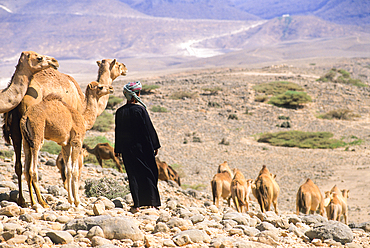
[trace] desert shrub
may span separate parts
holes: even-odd
[[[278,116],[278,119],[281,120],[290,120],[290,117],[288,116]]]
[[[142,87],[141,94],[145,95],[146,94],[150,94],[154,92],[152,91],[159,88],[159,85],[151,85],[143,84]]]
[[[222,106],[218,103],[216,102],[208,102],[208,107],[217,107],[218,108]]]
[[[183,189],[190,189],[188,188],[192,189],[200,191],[198,190],[204,190],[207,186],[204,184],[200,183],[198,184],[192,185],[186,184],[182,184],[181,187]]]
[[[109,95],[108,103],[107,104],[107,108],[112,109],[117,105],[120,104],[123,100],[122,98],[114,96],[115,95]]]
[[[317,81],[326,82],[330,81],[331,82],[345,84],[350,84],[359,87],[368,87],[368,85],[364,83],[360,80],[358,79],[354,79],[350,77],[350,73],[345,70],[341,69],[332,68],[331,70],[319,78]]]
[[[40,151],[47,152],[51,154],[59,154],[61,150],[61,146],[56,143],[57,142],[46,140],[43,145],[41,149],[40,150]]]
[[[156,105],[152,107],[151,110],[153,112],[162,112],[160,113],[170,112],[164,107],[162,107],[158,105]]]
[[[286,91],[288,92],[271,97],[268,103],[279,107],[294,108],[298,108],[301,104],[305,103],[310,102],[312,101],[311,97],[305,92],[291,91]]]
[[[193,136],[193,142],[197,143],[201,143],[202,142],[200,138],[201,137],[195,136]]]
[[[291,82],[285,81],[276,81],[272,82],[264,83],[257,85],[253,86],[253,88],[256,92],[263,93],[266,95],[276,95],[281,94],[287,91],[303,91],[303,88],[296,84]]]
[[[230,143],[228,141],[227,142],[225,138],[222,138],[221,142],[219,142],[219,144],[224,145],[229,145]]]
[[[235,114],[230,114],[228,117],[228,119],[233,119],[238,120],[238,116]]]
[[[10,158],[13,157],[14,153],[14,151],[10,150],[0,150],[0,157],[6,158]]]
[[[267,95],[259,95],[255,96],[255,97],[254,101],[257,102],[267,102],[269,98]]]
[[[106,111],[102,111],[104,112],[99,116],[97,118],[92,128],[90,129],[102,132],[106,132],[110,130],[111,130],[112,126],[114,123],[114,115]]]
[[[338,110],[333,110],[326,113],[322,115],[319,115],[318,118],[327,119],[332,120],[330,119],[347,120],[351,120],[356,117],[360,117],[360,115],[358,114],[353,113],[353,111],[346,109],[336,109]]]
[[[218,94],[219,91],[222,91],[222,88],[220,87],[214,87],[210,88],[203,88],[204,92],[205,91],[209,93],[207,94],[214,95]]]
[[[170,97],[171,99],[176,100],[184,99],[188,98],[193,99],[197,97],[197,94],[194,92],[178,91],[179,92],[174,92]]]
[[[314,132],[292,131],[283,131],[285,132],[270,133],[266,133],[261,135],[257,141],[259,142],[268,143],[275,146],[294,147],[316,149],[323,149],[343,147],[347,145],[344,141],[332,138],[333,134],[329,132]]]
[[[119,197],[123,197],[129,193],[129,189],[128,186],[121,185],[118,181],[113,179],[114,178],[108,178],[104,177],[100,179],[89,179],[85,180],[85,193],[87,197],[96,197],[103,196],[109,199],[113,199]]]

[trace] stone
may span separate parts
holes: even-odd
[[[73,241],[73,237],[69,232],[65,231],[50,231],[46,233],[46,236],[50,238],[54,244],[65,244],[70,243]]]
[[[104,232],[105,238],[110,239],[132,239],[133,241],[142,240],[143,240],[143,234],[133,220],[129,218],[119,217],[113,217],[109,218],[103,219],[98,222],[98,226],[100,226]]]
[[[174,240],[177,238],[175,237],[179,237],[180,241],[182,239],[181,237],[185,236],[189,237],[192,243],[200,243],[198,242],[210,243],[210,239],[211,240],[209,236],[205,231],[201,230],[191,229],[193,230],[187,230],[176,234],[173,239]]]
[[[19,216],[20,214],[20,208],[18,206],[14,205],[9,205],[11,206],[7,206],[0,209],[0,215],[4,215],[10,217]]]
[[[91,245],[94,247],[100,247],[104,245],[110,245],[113,243],[110,240],[103,238],[99,236],[96,236],[91,239]]]
[[[353,241],[354,237],[354,236],[350,228],[346,225],[340,222],[336,221],[328,221],[324,223],[319,223],[315,224],[313,228],[305,232],[305,235],[311,239],[311,240],[316,239],[321,239],[323,240],[332,239],[343,244],[349,243]]]
[[[86,235],[87,238],[91,240],[93,237],[98,236],[104,238],[105,238],[104,232],[99,226],[95,226],[91,228]]]
[[[169,228],[165,223],[161,222],[157,223],[154,227],[153,233],[163,232],[164,233],[169,232]]]

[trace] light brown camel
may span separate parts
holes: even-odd
[[[214,175],[213,179],[211,181],[211,185],[213,197],[213,204],[215,204],[217,208],[218,206],[219,208],[219,201],[221,197],[227,200],[228,206],[230,206],[231,195],[230,188],[231,183],[233,176],[233,174],[226,160],[225,162],[219,165],[218,169],[218,173]]]
[[[319,188],[318,187],[312,180],[308,178],[305,183],[300,186],[297,193],[296,200],[296,212],[299,216],[299,212],[303,212],[304,214],[315,213],[319,208],[319,212],[323,217],[325,213],[324,199]]]
[[[275,180],[276,176],[276,175],[271,174],[267,168],[264,164],[256,180],[255,181],[255,188],[253,191],[256,198],[260,206],[261,210],[264,214],[265,211],[270,211],[271,205],[272,204],[274,205],[275,213],[278,214],[277,201],[280,189],[278,185]]]
[[[61,175],[61,176],[63,183],[64,188],[67,189],[67,185],[65,169],[66,169],[62,153],[59,153],[59,154],[56,160],[56,165]],[[85,148],[81,149],[81,153],[79,157],[78,156],[78,161],[79,171],[81,171],[83,166],[84,158],[89,155]],[[79,179],[77,180],[80,180],[80,176]],[[78,175],[81,176],[81,174]]]
[[[83,108],[83,103],[85,97],[78,84],[71,76],[59,72],[59,71],[49,68],[34,74],[29,84],[18,83],[12,80],[9,88],[13,89],[6,94],[0,93],[0,113],[4,113],[4,117],[3,136],[7,143],[12,143],[15,151],[15,169],[18,179],[19,196],[18,197],[18,206],[27,207],[22,192],[22,184],[21,180],[22,172],[21,158],[22,138],[20,131],[19,124],[20,119],[28,107],[38,103],[46,96],[52,93],[59,95],[67,104],[81,112]],[[99,67],[98,76],[98,82],[104,85],[111,85],[113,80],[120,75],[126,75],[127,69],[125,65],[114,60],[108,59],[97,61]],[[104,111],[108,100],[109,96],[104,96],[99,101],[99,107],[98,114]],[[23,86],[28,85],[23,91],[19,84]],[[2,101],[12,103],[10,104],[1,104]],[[18,92],[24,92],[19,95]],[[18,100],[12,101],[13,98]],[[21,97],[19,100],[17,96]]]
[[[43,143],[44,139],[51,140],[62,146],[62,155],[66,165],[66,176],[68,195],[68,200],[70,204],[75,203],[75,207],[79,205],[80,201],[78,193],[79,185],[79,174],[80,174],[78,162],[80,155],[86,130],[90,129],[96,120],[98,111],[98,101],[101,96],[113,93],[113,87],[101,85],[96,82],[92,82],[87,86],[84,104],[84,109],[82,114],[61,100],[60,96],[53,94],[48,96],[41,102],[28,108],[24,115],[22,116],[20,124],[25,155],[25,173],[30,195],[32,207],[36,203],[32,191],[33,186],[39,203],[44,207],[49,207],[41,196],[38,184],[37,166],[38,162],[38,153]]]
[[[331,200],[329,204],[326,209],[327,209],[327,216],[329,220],[335,220],[340,221],[340,218],[342,214],[346,225],[348,225],[348,214],[347,203],[347,199],[349,196],[349,190],[343,189],[341,192],[338,187],[336,185],[331,189],[330,193],[332,194]]]
[[[22,172],[22,168],[20,159],[21,157],[21,142],[15,142],[15,140],[21,140],[21,136],[19,128],[19,123],[20,115],[16,108],[23,98],[25,94],[29,92],[28,88],[34,79],[36,75],[43,71],[52,70],[56,69],[59,65],[56,59],[48,56],[41,55],[35,52],[29,51],[22,52],[10,83],[7,88],[0,92],[0,114],[8,111],[16,113],[13,115],[4,114],[3,136],[6,142],[10,144],[10,133],[13,141],[13,145],[17,160],[15,166],[15,170],[18,177],[18,185],[20,189],[22,184],[21,180]],[[21,204],[19,205],[25,206],[24,198],[21,190],[19,190],[19,199],[23,199],[17,202]],[[16,123],[16,125],[11,125],[11,123]],[[52,67],[53,69],[48,69]]]
[[[180,178],[177,172],[169,165],[166,162],[162,161],[157,157],[156,158],[156,162],[158,169],[158,178],[159,180],[168,181],[168,180],[175,181],[180,187],[181,185]]]
[[[249,197],[251,190],[251,185],[253,180],[246,180],[244,176],[240,170],[235,168],[233,171],[234,172],[234,176],[231,183],[230,189],[231,193],[231,197],[233,200],[236,208],[238,212],[244,212],[249,210],[248,201],[249,201]]]
[[[98,143],[94,148],[90,148],[88,145],[84,144],[83,143],[83,148],[85,148],[87,152],[92,154],[95,155],[101,167],[103,167],[103,165],[102,160],[106,160],[111,159],[115,162],[117,169],[121,172],[123,172],[123,170],[118,157],[115,156],[114,149],[109,143]]]

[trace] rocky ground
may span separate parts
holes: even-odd
[[[353,77],[370,78],[369,59],[355,59],[328,66],[316,66],[310,63],[305,66],[280,65],[261,68],[240,68],[194,71],[141,79],[144,84],[155,84],[160,86],[154,93],[141,96],[148,108],[162,145],[158,157],[177,169],[181,176],[182,189],[172,183],[160,182],[159,186],[163,205],[160,210],[147,209],[133,215],[127,211],[130,204],[130,197],[111,200],[85,197],[83,188],[86,178],[112,177],[126,185],[125,176],[112,169],[103,169],[88,165],[83,168],[81,182],[82,205],[78,208],[69,205],[57,170],[53,163],[55,156],[44,154],[39,170],[41,175],[40,182],[44,196],[51,207],[19,208],[11,202],[16,199],[17,180],[14,174],[13,162],[6,159],[1,162],[1,201],[0,215],[2,227],[2,247],[31,245],[49,247],[65,242],[72,246],[99,246],[104,244],[124,247],[147,246],[155,247],[184,245],[188,247],[263,247],[268,246],[283,247],[343,246],[352,247],[368,247],[369,240],[368,226],[370,207],[368,186],[370,182],[369,143],[370,128],[369,123],[369,89],[346,85],[319,82],[315,80],[333,66],[351,71]],[[281,190],[279,198],[279,216],[270,211],[265,215],[261,214],[255,202],[251,204],[251,211],[245,214],[239,214],[224,204],[218,209],[212,204],[210,182],[219,164],[227,160],[231,168],[239,168],[247,178],[255,178],[264,164],[277,176]],[[318,216],[295,216],[295,195],[299,186],[309,177],[325,192],[334,185],[351,190],[348,202],[350,228],[338,222],[329,222]],[[282,123],[278,116],[290,117],[291,130],[334,132],[336,138],[349,140],[353,135],[365,141],[360,145],[332,150],[317,150],[277,147],[257,142],[258,135],[265,132],[274,132],[287,130],[278,126]],[[255,101],[256,92],[251,88],[256,84],[284,79],[299,84],[313,98],[313,102],[298,110],[278,108],[268,104]],[[352,121],[327,120],[318,119],[317,115],[339,108],[348,108],[361,116]],[[113,142],[114,136],[113,130],[103,134],[89,130],[88,136],[103,135]],[[122,96],[122,87],[126,80],[115,82],[116,96]],[[194,93],[194,97],[173,98],[173,93]],[[159,105],[169,112],[152,112],[151,108]],[[217,94],[210,94],[206,89],[221,88]],[[11,149],[1,141],[1,149]],[[115,234],[108,228],[117,225]],[[25,194],[29,191],[23,179]]]

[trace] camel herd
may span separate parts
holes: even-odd
[[[92,127],[96,119],[106,108],[109,96],[113,91],[112,82],[120,75],[126,76],[127,69],[125,65],[114,60],[106,59],[96,62],[99,67],[97,81],[91,82],[83,93],[78,84],[71,76],[61,73],[57,69],[59,65],[57,59],[30,51],[21,53],[16,69],[7,88],[0,92],[0,113],[4,113],[3,135],[5,140],[13,145],[15,153],[15,171],[17,175],[19,191],[18,204],[23,207],[27,206],[23,196],[21,179],[22,173],[21,156],[22,144],[25,155],[25,175],[28,185],[32,206],[36,204],[33,193],[34,189],[38,202],[44,207],[49,207],[40,194],[37,168],[39,151],[45,139],[52,140],[63,147],[57,159],[56,163],[61,175],[64,185],[68,192],[68,201],[72,204],[79,205],[78,185],[84,158],[88,152],[95,155],[102,167],[102,159],[114,159],[118,170],[123,171],[119,161],[114,155],[113,147],[106,143],[99,144],[92,149],[83,144],[86,131]],[[278,215],[277,200],[280,190],[274,176],[264,164],[255,180],[245,178],[241,171],[237,169],[231,170],[226,161],[219,166],[211,182],[213,202],[218,208],[220,199],[226,199],[229,207],[232,199],[238,212],[248,212],[252,194],[258,202],[262,212],[270,211],[272,205]],[[349,195],[349,189],[340,191],[336,185],[323,196],[318,188],[310,178],[298,188],[296,203],[296,213],[310,214],[318,211],[322,216],[326,214],[329,220],[339,220],[343,215],[344,221],[348,225],[347,199]],[[156,158],[160,180],[172,180],[181,186],[179,174],[165,162]]]
[[[106,59],[96,62],[99,67],[97,81],[89,84],[84,94],[75,80],[70,76],[56,70],[59,66],[58,61],[54,58],[31,51],[22,52],[10,83],[7,88],[0,92],[0,113],[4,113],[4,122],[3,131],[5,140],[13,145],[16,159],[15,164],[15,169],[18,179],[19,194],[18,199],[18,204],[23,207],[27,206],[22,193],[22,172],[21,155],[22,143],[25,151],[25,174],[31,198],[31,206],[36,203],[32,193],[32,187],[34,188],[38,202],[44,207],[48,206],[39,193],[37,170],[37,155],[44,138],[54,140],[62,146],[62,155],[66,170],[66,184],[68,191],[68,201],[72,204],[79,205],[78,188],[79,171],[82,165],[78,161],[83,161],[83,155],[81,149],[85,132],[92,127],[96,119],[105,109],[109,98],[108,94],[113,93],[112,81],[121,75],[126,75],[127,69],[125,65],[114,60]],[[39,121],[40,115],[39,111],[45,111],[43,121]],[[54,103],[52,111],[50,103]],[[68,115],[68,121],[63,118]],[[57,112],[64,117],[58,116]],[[46,129],[41,128],[44,124]],[[53,122],[49,123],[51,117]],[[36,114],[38,118],[34,118]]]
[[[250,193],[256,198],[262,212],[270,211],[272,204],[274,207],[275,213],[278,214],[277,200],[280,190],[278,183],[276,181],[276,175],[270,173],[265,164],[263,166],[255,180],[251,179],[246,179],[240,170],[236,168],[231,170],[226,160],[218,166],[217,172],[211,181],[211,186],[213,198],[213,202],[218,208],[221,197],[226,200],[229,207],[231,206],[231,199],[233,200],[235,207],[238,212],[244,212],[249,210],[248,204],[251,200]],[[296,197],[296,213],[298,216],[301,211],[304,214],[313,214],[318,211],[322,216],[326,215],[329,220],[334,220],[339,221],[342,215],[345,223],[348,224],[348,216],[347,199],[349,196],[349,190],[344,189],[340,191],[336,185],[329,191],[325,191],[325,198],[321,193],[320,189],[314,183],[311,179],[307,179],[306,182],[299,187]]]

